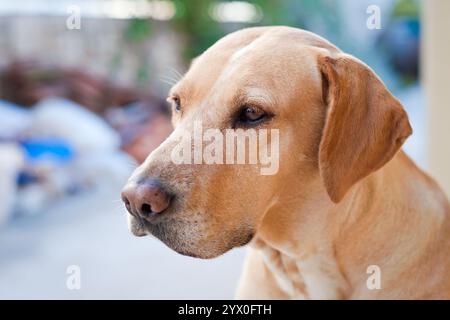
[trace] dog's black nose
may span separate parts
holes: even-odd
[[[128,211],[133,215],[137,215],[147,220],[153,220],[155,216],[160,215],[163,211],[169,207],[171,198],[168,192],[164,190],[161,183],[157,180],[152,179],[146,180],[136,184],[129,184],[122,190],[122,199]]]

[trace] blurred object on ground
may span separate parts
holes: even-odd
[[[172,126],[167,116],[167,108],[163,106],[160,108],[153,108],[145,101],[140,101],[119,109],[112,109],[108,110],[106,117],[113,127],[116,128],[121,135],[123,144],[123,149],[132,156],[138,163],[142,163],[149,154],[152,151],[162,143],[172,131]]]
[[[75,153],[72,147],[63,138],[49,137],[35,137],[31,136],[22,138],[20,144],[25,152],[26,160],[25,164],[21,169],[18,181],[19,188],[18,199],[15,209],[16,213],[28,215],[39,213],[46,205],[52,201],[64,196],[74,186],[74,182],[70,176],[69,163],[74,160]]]
[[[131,155],[138,163],[142,163],[146,158],[150,152],[157,148],[168,136],[173,131],[172,126],[169,121],[167,121],[166,117],[162,115],[158,115],[147,122],[142,128],[142,129],[135,139],[128,144],[124,146],[124,150]],[[152,136],[152,139],[147,138]]]
[[[23,166],[23,153],[21,149],[17,144],[0,142],[0,204],[0,226],[7,221],[11,213],[17,197],[17,187],[16,183],[18,170]]]
[[[0,115],[5,111],[9,114],[23,113],[21,130],[13,131],[16,135],[15,139],[7,131],[4,138],[8,138],[10,144],[23,151],[26,160],[24,164],[17,164],[12,170],[17,177],[18,192],[14,210],[18,213],[27,215],[39,213],[48,205],[60,198],[78,191],[104,186],[105,181],[125,181],[133,167],[133,160],[128,156],[120,151],[121,141],[120,136],[104,119],[72,101],[62,98],[48,98],[41,101],[29,110],[9,106],[0,109]],[[10,153],[5,151],[5,156]],[[16,115],[15,119],[21,118]],[[7,196],[12,199],[15,197]]]
[[[47,137],[59,137],[66,140],[78,153],[83,155],[89,152],[110,152],[119,148],[121,143],[119,134],[105,122],[102,118],[86,109],[82,106],[71,101],[61,98],[49,98],[41,101],[33,107],[33,119],[29,129],[29,133],[34,136]]]
[[[22,131],[26,129],[30,124],[31,119],[29,111],[19,106],[9,102],[0,100],[0,140],[5,139],[12,139],[20,135]]]

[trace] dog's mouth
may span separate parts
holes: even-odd
[[[214,258],[223,254],[233,248],[243,246],[249,243],[254,236],[254,229],[241,227],[237,230],[216,233],[210,230],[209,223],[200,214],[195,218],[194,213],[184,216],[173,216],[169,219],[164,219],[156,223],[151,223],[142,218],[129,215],[129,229],[134,236],[141,237],[149,235],[153,236],[158,239],[171,249],[182,255],[196,258],[209,259]]]
[[[129,217],[129,228],[132,234],[137,237],[152,236],[159,240],[171,249],[180,254],[195,258],[210,258],[206,256],[201,248],[199,249],[195,244],[198,240],[199,235],[195,224],[183,226],[173,221],[170,223],[161,222],[156,224],[155,223],[151,223],[142,218],[131,215]],[[191,231],[196,235],[191,238],[185,235]]]

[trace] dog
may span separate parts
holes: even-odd
[[[326,40],[310,32],[290,27],[278,26],[247,28],[225,36],[193,61],[189,70],[171,89],[168,99],[172,105],[174,131],[133,173],[121,195],[128,211],[129,227],[135,236],[153,235],[180,254],[206,259],[216,257],[233,248],[249,244],[249,250],[236,294],[237,299],[450,299],[450,207],[447,198],[436,183],[416,166],[400,148],[412,131],[407,115],[402,106],[370,68],[358,59],[345,53]],[[239,165],[175,164],[170,157],[179,142],[179,136],[192,132],[195,121],[201,121],[203,128],[215,128],[221,132],[229,128],[275,128],[279,130],[279,167],[276,174],[262,176],[257,165]]]

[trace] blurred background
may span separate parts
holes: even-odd
[[[155,239],[133,237],[127,229],[124,209],[120,201],[120,190],[130,173],[172,131],[165,99],[168,89],[185,73],[191,60],[225,34],[246,27],[261,25],[286,25],[303,28],[319,34],[370,65],[403,103],[409,114],[414,130],[405,147],[408,154],[437,178],[446,190],[450,192],[449,149],[450,90],[448,81],[450,49],[450,1],[441,0],[321,0],[236,1],[177,0],[0,0],[0,298],[121,299],[198,299],[233,298],[246,249],[236,249],[217,259],[204,261],[178,255]],[[67,285],[71,266],[78,266],[81,273],[81,288],[72,291]]]

